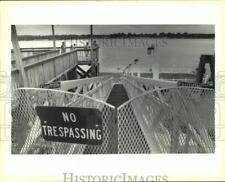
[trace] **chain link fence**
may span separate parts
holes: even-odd
[[[138,122],[138,119],[135,114],[134,109],[131,103],[129,101],[119,107],[117,112],[118,124],[118,152],[119,154],[134,153],[149,153],[151,152],[146,139],[144,135]]]
[[[213,89],[194,87],[156,88],[151,86],[154,81],[149,82],[145,79],[143,83],[138,83],[141,81],[140,77],[137,83],[128,78],[119,79],[124,86],[130,99],[119,107],[116,112],[115,107],[105,102],[111,92],[115,79],[109,78],[94,88],[86,91],[82,94],[49,89],[29,88],[18,89],[13,93],[12,100],[12,154],[108,154],[117,153],[121,154],[126,153],[212,153],[215,149],[214,107],[214,102],[215,94]],[[70,144],[66,143],[45,141],[41,136],[41,130],[40,121],[35,110],[35,106],[59,106],[72,107],[95,108],[99,109],[102,113],[103,127],[103,144],[98,146],[92,145]],[[172,82],[165,82],[161,81],[155,84],[171,87]]]
[[[110,153],[117,153],[117,126],[115,122],[115,108],[112,106],[102,101],[79,94],[75,94],[68,92],[55,90],[45,89],[38,89],[28,88],[26,89],[17,89],[14,94],[12,101],[12,153],[15,154],[78,154],[85,153],[83,154],[103,153],[101,154]],[[39,118],[35,110],[35,106],[58,106],[77,107],[92,108],[96,108],[100,110],[102,114],[103,128],[103,141],[102,145],[97,146],[76,144],[72,144],[57,142],[53,142],[45,141],[41,136],[41,127]]]
[[[118,146],[119,153],[128,153],[133,152],[144,153],[148,152],[155,153],[212,153],[215,149],[215,139],[214,116],[214,89],[209,89],[194,87],[176,87],[178,88],[158,89],[145,93],[134,98],[125,103],[118,108],[118,134],[119,148]],[[125,145],[125,150],[123,147]]]

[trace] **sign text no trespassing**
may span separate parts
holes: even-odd
[[[98,109],[92,108],[65,107],[41,106],[37,106],[36,109],[38,115],[41,121],[42,135],[45,140],[51,141],[71,143],[85,144],[100,145],[103,139],[102,132],[102,124],[101,113]]]

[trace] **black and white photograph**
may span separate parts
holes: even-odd
[[[1,169],[0,182],[158,182],[181,181],[224,181],[225,162],[225,125],[224,112],[225,102],[225,23],[225,3],[221,1],[161,1],[98,1],[4,1],[0,1],[0,103],[1,107],[0,122],[0,153]]]
[[[83,25],[75,24],[31,25],[11,24],[11,154],[72,154],[169,154],[195,154],[204,153],[213,154],[215,150],[215,61],[215,25],[211,24],[128,24],[103,24],[89,24]]]

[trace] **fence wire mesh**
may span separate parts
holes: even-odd
[[[12,154],[22,153],[35,154],[90,154],[129,153],[212,153],[215,149],[214,107],[214,90],[196,87],[184,87],[156,89],[150,85],[139,85],[134,83],[127,79],[120,79],[124,86],[129,96],[130,100],[120,106],[117,110],[117,115],[114,107],[104,102],[108,97],[113,86],[114,79],[108,79],[97,87],[84,93],[83,95],[74,93],[48,89],[18,89],[13,93],[12,102]],[[41,136],[41,130],[40,121],[34,108],[38,105],[51,106],[59,106],[92,108],[96,108],[100,110],[102,114],[103,126],[103,142],[101,146],[73,144],[45,141]]]
[[[209,153],[214,152],[215,146],[214,110],[214,90],[195,87],[177,87],[179,88],[159,89],[148,92],[136,97],[125,103],[118,108],[118,130],[119,152],[124,153],[129,153],[130,151],[142,153],[151,151],[153,153]],[[120,148],[120,142],[125,143],[122,145],[126,145],[126,149]],[[150,148],[146,150],[146,142]],[[139,136],[138,140],[132,136]],[[136,129],[138,124],[141,129]],[[129,128],[128,130],[124,129],[124,126]],[[135,148],[134,146],[139,146],[139,148]]]
[[[141,129],[134,112],[131,102],[129,102],[126,104],[121,106],[118,110],[118,114],[117,119],[118,117],[118,152],[119,154],[132,153],[150,153],[150,149]]]
[[[126,78],[122,78],[121,81],[121,82],[123,85],[128,95],[129,99],[131,99],[145,92],[144,88],[143,87],[132,82]]]
[[[85,153],[83,154],[102,153],[116,153],[117,149],[117,127],[115,121],[115,111],[114,107],[106,103],[86,96],[62,91],[46,89],[19,89],[15,91],[14,96],[12,102],[12,153],[15,154],[77,154]],[[49,106],[60,106],[75,107],[96,108],[100,110],[102,114],[103,130],[103,141],[102,145],[97,146],[76,144],[70,144],[66,143],[45,141],[41,136],[41,129],[39,117],[37,115],[35,109],[36,106],[42,106],[40,105]]]

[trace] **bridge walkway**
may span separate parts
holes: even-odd
[[[129,100],[129,98],[125,89],[123,85],[121,84],[114,84],[114,85],[111,92],[110,93],[109,98],[108,96],[107,103],[108,103],[116,107],[117,108],[124,103]]]

